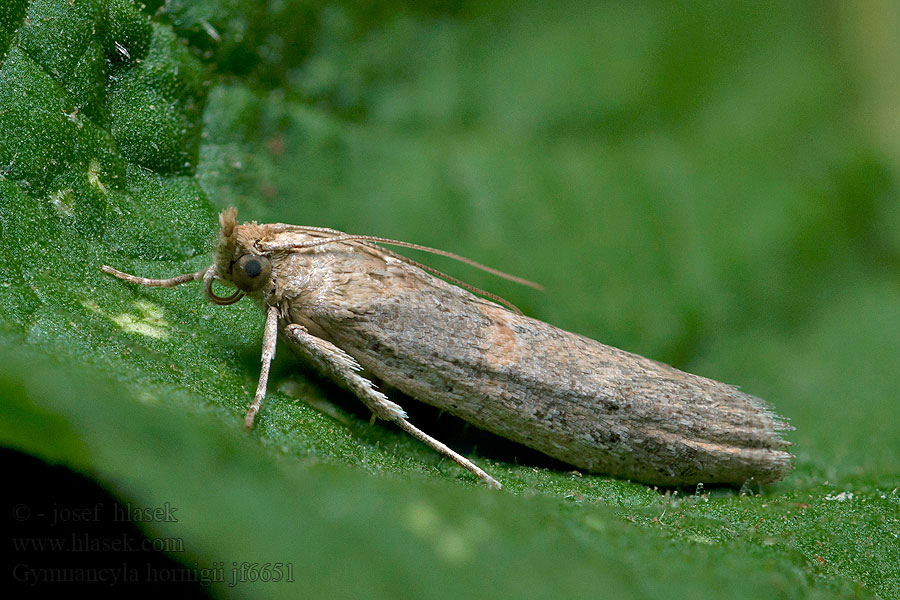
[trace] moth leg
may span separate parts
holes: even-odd
[[[265,397],[271,362],[274,359],[277,341],[277,328],[279,315],[277,307],[271,306],[267,308],[265,328],[263,338],[260,375],[257,390],[253,401],[245,417],[244,427],[249,430],[253,428],[255,418],[261,407],[262,402]]]
[[[290,324],[285,329],[285,335],[300,348],[307,357],[321,370],[352,391],[373,413],[376,417],[393,422],[406,432],[436,451],[452,460],[492,487],[502,489],[501,484],[476,465],[444,444],[413,426],[407,419],[407,415],[400,406],[390,400],[382,393],[375,389],[372,382],[358,373],[363,369],[356,360],[334,344],[312,335],[300,324]]]
[[[122,272],[103,264],[100,269],[103,272],[109,274],[126,281],[149,287],[159,287],[170,288],[185,283],[203,278],[209,268],[193,273],[189,273],[166,279],[151,279],[137,276]]]
[[[430,436],[414,426],[407,419],[397,419],[393,421],[402,429],[437,452],[449,458],[478,477],[480,479],[491,487],[498,490],[502,489],[502,484],[468,459],[453,450],[438,440]]]

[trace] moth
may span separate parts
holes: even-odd
[[[502,485],[472,462],[412,425],[403,409],[376,388],[372,376],[414,398],[455,415],[476,426],[515,441],[584,470],[663,486],[763,483],[778,481],[791,471],[793,458],[779,432],[792,428],[759,399],[726,384],[689,373],[558,328],[520,313],[505,301],[383,247],[384,243],[423,249],[454,258],[514,280],[522,281],[451,253],[384,238],[348,234],[332,229],[284,224],[237,223],[237,211],[232,207],[219,214],[220,228],[213,264],[204,270],[167,279],[146,279],[103,266],[102,271],[143,286],[168,287],[201,280],[205,294],[216,305],[231,305],[247,295],[266,313],[258,388],[245,418],[245,427],[252,428],[263,401],[279,334],[294,350],[355,395],[372,411],[374,417],[390,421],[497,489]],[[224,297],[213,290],[214,281],[236,289]]]

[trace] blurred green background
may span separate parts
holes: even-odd
[[[402,2],[7,0],[0,6],[0,389],[2,444],[71,467],[135,506],[178,506],[178,523],[143,523],[145,535],[183,538],[186,551],[173,557],[187,565],[281,562],[293,564],[295,583],[214,584],[215,595],[249,597],[694,597],[726,594],[737,598],[900,597],[900,161],[900,5],[891,1],[782,3]],[[384,423],[369,428],[359,404],[280,348],[267,405],[253,434],[241,432],[240,421],[257,381],[262,317],[248,302],[221,309],[203,301],[196,287],[143,291],[100,274],[101,263],[149,276],[169,276],[209,265],[218,209],[234,204],[245,219],[325,226],[439,246],[546,285],[539,293],[430,256],[426,262],[510,299],[528,314],[598,340],[734,384],[773,403],[795,426],[796,473],[763,490],[660,490],[609,478],[576,474],[411,404],[417,423],[472,455],[508,488],[498,495]]]

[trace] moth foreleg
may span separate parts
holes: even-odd
[[[185,274],[165,279],[153,279],[141,277],[119,271],[107,265],[103,265],[100,269],[101,271],[126,281],[149,287],[158,287],[169,288],[203,278],[209,268],[197,272]]]
[[[401,429],[474,474],[480,479],[495,488],[502,489],[500,483],[469,460],[409,423],[405,411],[397,404],[391,401],[382,393],[375,389],[371,381],[359,374],[362,368],[354,358],[332,343],[312,335],[300,324],[290,324],[285,329],[285,336],[297,345],[300,349],[319,369],[335,378],[338,382],[353,392],[373,413],[376,417],[396,423]]]
[[[277,330],[279,314],[277,307],[271,306],[267,308],[266,321],[263,338],[261,362],[261,368],[257,390],[253,401],[246,414],[244,425],[247,430],[252,429],[255,418],[261,407],[261,403],[265,396],[271,363],[274,358],[277,342]]]

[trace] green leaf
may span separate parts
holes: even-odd
[[[85,473],[136,507],[176,506],[178,522],[144,524],[147,536],[184,539],[184,565],[291,563],[293,584],[213,584],[219,595],[364,597],[705,597],[768,598],[895,597],[900,595],[900,421],[896,417],[896,390],[900,388],[900,151],[889,74],[859,44],[891,49],[888,33],[870,34],[864,23],[894,23],[878,4],[850,7],[680,5],[676,7],[579,3],[319,3],[242,1],[33,0],[0,6],[0,317],[0,442]],[[168,290],[140,289],[100,273],[101,264],[156,278],[207,267],[219,208],[237,205],[243,218],[326,226],[446,248],[545,284],[540,294],[434,258],[431,264],[508,298],[527,312],[557,325],[743,388],[768,399],[793,422],[797,471],[765,490],[657,490],[632,482],[579,473],[397,396],[422,428],[471,456],[506,485],[496,494],[389,425],[370,425],[357,402],[280,348],[258,429],[248,434],[239,426],[258,377],[262,314],[249,303],[217,308],[203,301],[195,285]]]

